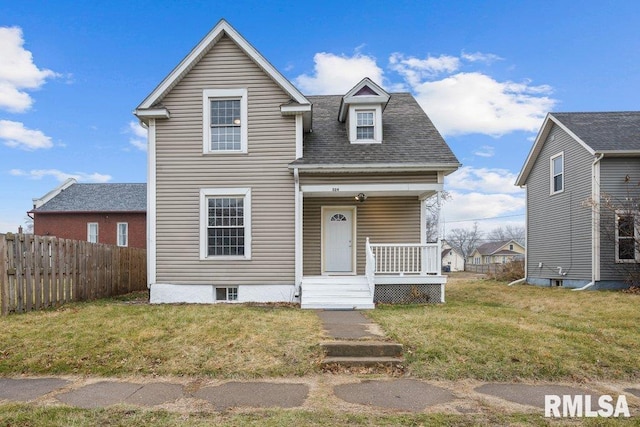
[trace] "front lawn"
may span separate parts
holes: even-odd
[[[510,381],[519,379],[580,381],[585,380],[638,380],[640,376],[640,295],[617,292],[591,291],[577,292],[560,288],[543,288],[525,285],[507,287],[505,283],[486,280],[455,280],[446,286],[446,303],[441,305],[411,306],[382,306],[368,313],[393,338],[404,344],[408,368],[411,374],[419,378],[456,380],[467,378],[496,381]]]
[[[295,376],[318,372],[319,347],[322,331],[321,323],[315,313],[285,306],[199,305],[150,305],[138,302],[113,299],[94,302],[69,304],[56,310],[0,317],[0,376],[23,374],[40,375],[71,374],[106,376],[148,375],[176,376],[202,376],[222,378],[241,378]]]

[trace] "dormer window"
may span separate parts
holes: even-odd
[[[357,121],[356,126],[356,140],[373,140],[375,135],[374,131],[375,127],[374,115],[374,111],[357,111],[356,114]]]
[[[349,143],[368,144],[383,143],[382,112],[388,101],[390,96],[386,91],[369,79],[365,78],[347,93],[342,100],[339,113],[339,121],[347,123]]]

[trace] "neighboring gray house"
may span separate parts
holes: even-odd
[[[459,162],[414,98],[408,93],[388,93],[367,77],[342,96],[304,96],[228,23],[222,19],[134,111],[148,129],[149,151],[148,206],[148,271],[151,302],[300,301],[303,308],[372,308],[375,301],[402,300],[406,296],[424,295],[423,301],[443,301],[446,278],[440,274],[440,244],[426,244],[426,199],[443,189],[444,176],[458,169]]]
[[[514,240],[505,240],[507,241],[489,242],[485,243],[475,248],[468,258],[467,263],[477,265],[498,264],[504,264],[517,259],[522,259],[526,249],[520,244]]]
[[[546,118],[516,182],[520,186],[526,186],[527,210],[526,265],[526,279],[528,283],[545,286],[586,287],[593,289],[627,287],[630,273],[637,272],[640,253],[638,246],[638,204],[629,210],[629,201],[640,194],[640,112],[593,112],[589,113],[549,113]]]

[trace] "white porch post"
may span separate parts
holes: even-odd
[[[427,211],[426,202],[427,198],[423,196],[420,200],[420,232],[421,256],[421,270],[420,274],[425,275],[427,271],[427,262],[428,252],[426,247],[427,239],[426,217]]]

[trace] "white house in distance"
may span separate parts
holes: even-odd
[[[458,160],[410,93],[389,93],[366,77],[344,95],[304,96],[227,22],[222,19],[153,91],[140,104],[134,113],[148,129],[148,276],[152,303],[191,302],[199,303],[265,301],[301,302],[302,308],[373,308],[375,302],[405,301],[418,294],[423,302],[443,302],[446,277],[441,275],[440,243],[426,243],[426,200],[443,189],[444,177],[459,167]]]
[[[443,270],[445,271],[453,272],[464,271],[465,263],[464,256],[455,249],[450,246],[446,240],[441,241],[442,247],[441,257]]]

